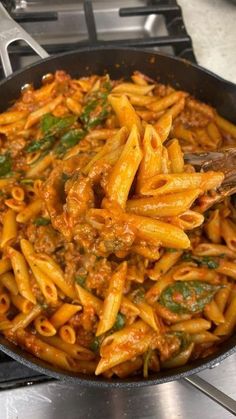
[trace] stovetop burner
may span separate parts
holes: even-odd
[[[172,54],[191,61],[196,62],[191,39],[186,30],[183,19],[181,9],[175,0],[155,0],[151,1],[139,0],[130,0],[127,7],[127,1],[123,0],[119,1],[106,0],[93,2],[89,0],[79,1],[67,1],[53,0],[49,1],[21,0],[9,1],[5,0],[5,4],[12,17],[43,46],[49,54],[55,54],[87,46],[123,46],[130,47],[151,48]],[[16,70],[37,60],[31,49],[22,42],[18,42],[9,47],[13,69]]]

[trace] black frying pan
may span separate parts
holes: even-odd
[[[21,87],[25,84],[31,82],[36,86],[40,86],[42,75],[61,69],[66,71],[74,77],[84,76],[96,73],[100,74],[109,73],[112,79],[123,77],[128,78],[134,70],[138,70],[153,78],[187,91],[199,99],[214,106],[219,113],[236,123],[236,85],[227,81],[200,67],[180,59],[155,52],[143,51],[137,49],[113,48],[86,48],[47,58],[13,74],[0,83],[0,111],[4,110],[19,96]],[[232,353],[236,351],[236,334],[221,345],[217,354],[192,362],[185,366],[151,375],[148,379],[137,377],[125,379],[110,379],[66,372],[52,366],[40,360],[10,343],[4,338],[0,336],[0,349],[19,362],[45,375],[84,385],[93,385],[99,387],[138,387],[163,383],[192,375],[206,368],[215,366]],[[3,35],[3,26],[1,21],[0,32],[0,42]],[[33,43],[33,47],[37,49],[37,45]],[[14,24],[19,32],[19,26]],[[0,19],[1,17],[1,3],[0,5]],[[18,35],[18,39],[23,37]]]

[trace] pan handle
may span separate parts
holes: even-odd
[[[184,378],[184,381],[186,381],[192,385],[192,386],[200,391],[220,405],[230,412],[236,416],[236,401],[203,379],[197,375],[192,375],[192,376]]]
[[[14,21],[8,13],[3,6],[0,1],[0,55],[3,67],[4,73],[6,77],[12,74],[13,72],[7,48],[13,42],[19,40],[24,40],[41,58],[45,58],[49,56],[47,52],[22,28],[19,24]]]

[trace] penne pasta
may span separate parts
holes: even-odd
[[[176,139],[172,139],[167,148],[168,154],[169,160],[170,158],[171,168],[171,172],[174,173],[182,173],[184,170],[184,163],[183,154],[178,140]]]
[[[112,93],[120,93],[125,94],[129,93],[139,95],[146,95],[152,91],[155,86],[156,85],[136,85],[132,83],[123,83],[119,84],[113,88]]]
[[[182,192],[164,195],[153,197],[147,197],[128,200],[126,206],[126,211],[141,215],[155,217],[168,217],[180,215],[189,209],[202,191],[199,189],[194,189],[192,190],[187,190]]]
[[[51,324],[57,329],[58,328],[65,324],[72,317],[79,311],[81,310],[81,306],[80,305],[76,305],[65,303],[63,303],[53,314],[50,319]]]
[[[54,305],[57,303],[58,299],[58,295],[56,287],[49,277],[37,267],[37,257],[34,251],[33,247],[27,240],[23,239],[21,241],[21,249],[31,269],[40,289],[48,304],[49,303],[50,303]],[[36,263],[35,261],[36,258]]]
[[[139,142],[140,141],[139,136],[138,129],[135,124],[132,128],[128,139],[121,155],[114,167],[108,181],[107,187],[107,191],[109,199],[116,202],[124,209],[126,203],[131,186],[140,163],[142,158],[142,153]]]
[[[17,341],[20,346],[28,350],[29,352],[43,360],[52,364],[52,363],[58,367],[68,371],[72,371],[76,369],[76,364],[71,357],[64,352],[42,341],[42,340],[26,331],[20,328],[16,334]]]
[[[218,257],[226,256],[231,259],[235,259],[236,257],[236,252],[235,252],[224,245],[212,243],[201,243],[195,247],[194,250],[194,254],[198,256],[220,256]]]
[[[97,315],[101,315],[100,314],[102,310],[102,301],[91,293],[78,284],[76,284],[75,287],[78,294],[78,296],[82,306],[85,307],[92,307]]]
[[[33,201],[30,205],[26,206],[23,210],[19,212],[16,218],[16,221],[19,223],[25,223],[33,218],[38,214],[40,213],[42,206],[42,202],[39,198],[38,200]]]
[[[180,100],[183,96],[184,95],[183,92],[177,91],[175,91],[169,95],[154,102],[149,105],[148,106],[149,109],[153,111],[158,112],[166,109],[173,105]]]
[[[25,314],[30,312],[33,308],[33,303],[26,299],[20,296],[19,294],[17,295],[12,294],[11,297],[11,301],[16,308],[18,308],[18,310]]]
[[[109,369],[145,352],[148,348],[151,343],[153,336],[154,332],[150,332],[150,327],[140,320],[136,322],[130,326],[124,328],[122,331],[116,332],[104,339],[101,349],[101,358],[96,369],[95,374],[98,375]]]
[[[8,244],[17,238],[17,231],[16,214],[12,209],[8,209],[6,213],[4,214],[3,219],[3,227],[0,244],[1,248],[3,248]]]
[[[128,214],[124,214],[122,217],[131,225],[133,225],[137,230],[137,236],[145,240],[149,241],[153,243],[161,244],[165,247],[171,247],[179,249],[184,249],[189,247],[190,243],[188,238],[184,232],[178,228],[169,224],[156,220],[146,217],[136,215]]]
[[[59,335],[61,339],[65,342],[69,344],[74,345],[76,341],[76,335],[75,331],[73,327],[69,325],[63,325],[65,326],[61,326],[59,330]]]
[[[220,243],[221,241],[221,221],[219,211],[219,209],[213,210],[208,221],[205,225],[204,228],[206,232],[208,238],[214,243]]]
[[[179,322],[175,324],[170,327],[171,330],[174,331],[184,332],[193,334],[194,333],[198,333],[211,328],[211,322],[206,320],[202,318],[198,318],[200,319],[192,319]]]
[[[100,320],[97,328],[96,337],[106,332],[113,327],[116,320],[116,317],[120,308],[127,272],[127,263],[125,262],[119,266],[116,272],[112,275],[107,293],[105,298],[100,316]]]
[[[11,294],[15,296],[18,295],[19,289],[18,291],[17,283],[16,283],[14,275],[10,272],[5,272],[7,273],[3,273],[0,277],[0,282]]]
[[[178,227],[183,230],[192,230],[202,225],[204,221],[204,216],[196,211],[188,210],[177,216],[169,218],[170,223]]]
[[[55,328],[52,324],[45,316],[41,315],[37,317],[34,322],[34,326],[36,330],[39,335],[46,336],[54,336],[57,332]]]
[[[232,135],[233,138],[236,138],[236,126],[224,118],[217,114],[216,113],[215,119],[215,123],[216,121],[217,126],[225,132],[231,135]]]
[[[145,128],[144,136],[142,145],[143,149],[143,157],[140,164],[137,177],[136,189],[138,193],[148,177],[149,178],[161,172],[162,146],[161,140],[159,136],[155,130],[151,125],[147,125]]]
[[[226,244],[231,251],[236,252],[236,226],[231,220],[222,218],[220,221],[220,229],[221,235],[226,243]]]
[[[218,188],[221,184],[224,178],[223,173],[219,172],[209,172],[203,173],[197,173],[165,174],[163,175],[161,174],[154,176],[150,179],[146,183],[141,189],[141,193],[144,195],[159,195],[171,193],[176,192],[181,192],[182,190],[199,188],[203,191],[205,191]]]
[[[11,322],[11,327],[10,331],[11,333],[15,333],[18,329],[23,329],[30,325],[40,313],[41,313],[42,309],[39,305],[34,305],[31,310],[26,313],[23,313],[23,312],[16,315]]]
[[[205,306],[204,310],[204,314],[206,318],[215,324],[218,325],[225,322],[225,320],[223,315],[218,306],[214,300],[213,300]]]
[[[44,106],[31,113],[30,114],[28,117],[24,127],[24,129],[27,129],[34,125],[39,121],[42,116],[53,111],[62,101],[64,96],[60,95],[54,99],[50,102]]]
[[[15,277],[15,278],[20,295],[30,301],[34,304],[36,303],[36,300],[31,288],[30,283],[30,278],[26,263],[26,262],[23,255],[22,254],[11,247],[8,247],[8,252],[11,262]]]
[[[235,327],[236,323],[236,298],[234,295],[234,297],[230,303],[224,314],[225,322],[221,324],[215,329],[214,334],[217,336],[221,336],[230,335],[233,331]]]
[[[171,252],[167,250],[158,261],[157,261],[152,269],[148,271],[149,278],[153,280],[158,280],[170,270],[176,263],[180,258],[182,254],[182,251],[171,251]]]
[[[120,96],[109,95],[108,100],[112,107],[118,119],[119,123],[121,127],[123,126],[125,127],[130,131],[134,125],[136,126],[139,133],[141,133],[142,129],[142,127],[140,119],[127,97],[124,95]]]
[[[194,347],[194,343],[191,343],[187,348],[174,357],[170,359],[163,362],[162,361],[162,366],[164,369],[173,368],[179,367],[185,365],[188,361],[190,357]]]
[[[167,140],[171,130],[172,124],[172,116],[166,113],[164,113],[158,120],[154,126],[161,139],[162,143],[163,143]]]
[[[50,345],[63,351],[74,359],[79,360],[89,360],[87,361],[94,359],[94,353],[86,348],[80,345],[76,344],[71,344],[67,342],[65,342],[60,338],[56,336],[50,337],[48,337],[42,336],[42,340],[49,344]]]

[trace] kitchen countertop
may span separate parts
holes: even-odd
[[[194,50],[199,64],[209,69],[226,79],[236,83],[236,2],[229,0],[178,0],[179,5],[182,7],[183,15],[187,30],[192,38]]]
[[[146,387],[142,389],[122,390],[113,389],[109,390],[89,388],[54,382],[11,390],[0,393],[0,419],[101,419],[105,418],[120,419],[152,419],[156,418],[163,419],[197,419],[201,416],[208,419],[231,419],[232,415],[214,402],[193,388],[182,380],[157,386]],[[178,0],[182,7],[185,23],[188,31],[192,38],[195,52],[199,63],[209,69],[229,80],[236,82],[236,50],[235,46],[236,34],[236,6],[229,0]],[[235,398],[236,388],[236,355],[232,355],[217,367],[211,370],[207,370],[199,374],[203,378],[230,396]]]

